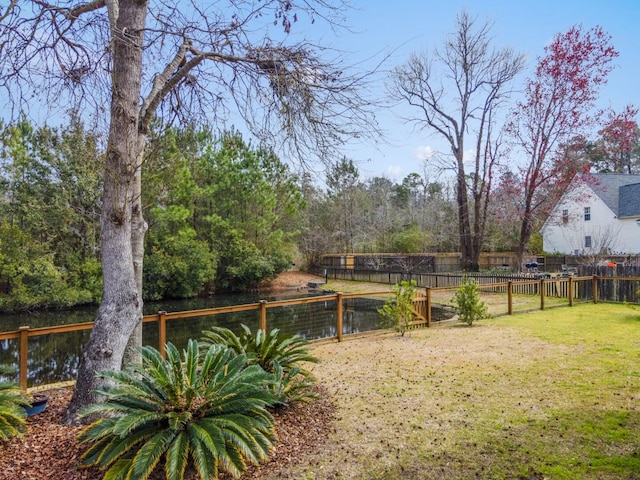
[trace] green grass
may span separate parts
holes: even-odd
[[[586,304],[484,320],[472,328],[456,324],[411,332],[406,340],[390,334],[352,340],[339,344],[320,345],[314,353],[325,359],[314,371],[333,394],[340,412],[336,432],[326,453],[298,469],[298,473],[321,472],[309,478],[371,478],[452,479],[482,478],[499,479],[640,479],[640,312],[624,305]]]

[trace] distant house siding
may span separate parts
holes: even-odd
[[[640,223],[636,220],[640,220],[640,216],[635,218],[626,218],[618,220],[622,226],[620,235],[621,243],[623,246],[620,251],[623,253],[640,253]]]
[[[570,190],[555,207],[542,228],[544,250],[549,253],[580,254],[598,253],[601,249],[606,248],[612,252],[628,254],[640,252],[640,228],[634,218],[618,219],[615,214],[589,186],[582,184]],[[585,220],[585,207],[589,208],[589,220]]]

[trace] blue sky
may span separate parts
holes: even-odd
[[[494,47],[509,47],[528,56],[527,69],[516,81],[516,85],[522,85],[535,66],[537,57],[543,55],[545,45],[549,43],[555,34],[565,32],[574,25],[581,24],[586,29],[599,25],[612,36],[612,43],[620,54],[616,61],[617,67],[609,76],[608,85],[603,89],[599,106],[621,111],[627,104],[640,105],[640,0],[489,0],[346,0],[353,8],[347,12],[346,25],[351,29],[334,31],[318,22],[312,25],[302,21],[295,25],[292,34],[340,50],[348,63],[359,64],[360,68],[371,67],[387,54],[392,54],[383,68],[387,70],[405,63],[411,53],[441,47],[448,35],[454,32],[456,15],[465,9],[480,22],[493,21]],[[413,132],[413,126],[402,123],[401,114],[410,110],[401,106],[380,112],[379,119],[382,128],[386,131],[388,142],[375,145],[351,144],[343,150],[344,155],[357,163],[362,177],[384,176],[400,182],[409,172],[422,172],[424,152],[430,149],[449,152],[448,147],[438,137],[427,132]],[[383,74],[379,81],[371,87],[374,95],[382,99],[386,93]]]
[[[326,34],[324,40],[343,51],[353,60],[362,59],[390,51],[394,51],[387,67],[403,64],[411,53],[441,46],[448,35],[454,31],[456,15],[464,8],[480,21],[493,21],[494,46],[509,47],[527,56],[527,69],[516,82],[521,85],[535,66],[537,58],[556,33],[565,32],[574,25],[581,24],[585,30],[598,25],[612,36],[612,43],[620,54],[616,61],[616,68],[609,76],[607,85],[602,91],[600,106],[620,111],[629,103],[640,107],[640,0],[613,0],[608,2],[589,0],[523,0],[519,1],[495,0],[444,1],[414,0],[354,0],[350,3],[356,8],[348,13],[348,23],[354,33]],[[395,180],[400,180],[409,173],[422,171],[421,153],[426,147],[443,151],[447,147],[436,137],[427,133],[413,133],[413,127],[402,122],[399,115],[403,108],[382,113],[380,119],[390,138],[390,144],[370,145],[354,145],[344,151],[345,156],[356,161],[363,177],[384,175]],[[380,84],[380,93],[384,94],[384,86]]]

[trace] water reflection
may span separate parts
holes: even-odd
[[[271,301],[311,296],[309,294],[267,295],[257,293],[255,294],[236,294],[216,295],[208,297],[184,300],[171,300],[156,302],[145,302],[144,307],[144,314],[147,315],[156,313],[162,310],[169,312],[185,311],[218,307],[222,306],[237,305],[255,303],[261,300]],[[75,308],[71,310],[52,310],[13,314],[0,314],[0,332],[18,330],[20,326],[39,327],[77,323],[90,322],[94,320],[97,312],[97,306]]]
[[[73,380],[76,374],[81,349],[88,339],[90,331],[84,331],[29,337],[28,382],[29,386]],[[283,334],[298,334],[310,340],[337,336],[336,323],[336,300],[326,300],[302,305],[267,308],[267,329],[279,328]],[[166,323],[167,340],[173,343],[180,349],[185,348],[189,338],[199,338],[202,331],[217,326],[229,328],[239,334],[242,323],[254,330],[259,327],[259,310],[234,313],[171,320]],[[17,330],[23,324],[32,327],[57,325],[93,321],[96,308],[84,308],[70,311],[43,312],[31,315],[2,316],[1,331]],[[343,334],[366,332],[378,328],[379,317],[377,310],[383,301],[368,299],[346,299],[344,305]],[[147,304],[145,310],[147,314],[163,310],[174,312],[237,304],[254,303],[259,300],[255,297],[235,295],[208,299]],[[18,358],[18,340],[1,340],[0,345],[0,364],[13,365],[17,372]],[[143,343],[158,348],[158,326],[154,321],[143,325]],[[267,300],[285,299],[282,297],[272,297]]]

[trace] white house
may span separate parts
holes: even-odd
[[[546,252],[579,255],[624,254],[640,254],[640,175],[614,174],[588,174],[574,180],[554,208],[542,227],[543,247]]]

